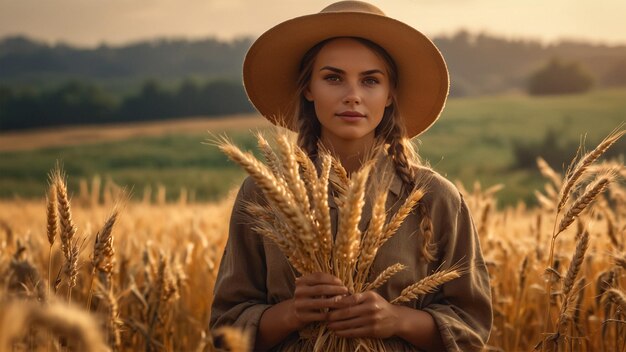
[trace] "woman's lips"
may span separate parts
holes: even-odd
[[[342,119],[342,120],[351,122],[358,121],[366,117],[364,114],[354,111],[346,111],[336,114],[336,116],[337,116]]]

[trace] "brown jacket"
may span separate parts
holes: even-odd
[[[390,300],[400,295],[401,290],[440,269],[460,264],[466,272],[463,276],[444,285],[438,291],[405,304],[430,313],[436,321],[447,351],[474,351],[481,350],[488,338],[492,322],[492,311],[488,273],[484,263],[476,230],[464,200],[456,188],[442,176],[428,169],[420,169],[417,176],[429,178],[427,193],[421,200],[432,220],[437,252],[435,262],[428,263],[421,256],[422,237],[419,230],[420,218],[416,210],[408,216],[397,233],[380,248],[373,265],[369,282],[384,269],[393,264],[401,263],[409,267],[394,276],[376,291],[383,297]],[[213,329],[222,326],[237,326],[248,330],[253,344],[260,318],[264,311],[272,305],[293,297],[295,272],[277,246],[269,240],[251,231],[251,221],[242,209],[245,201],[262,201],[261,192],[249,176],[243,183],[237,196],[231,218],[229,236],[215,285],[210,324]],[[408,195],[395,173],[389,191],[387,206],[395,211]],[[398,338],[384,340],[388,350],[416,350],[413,346]],[[333,232],[336,233],[337,219],[337,208],[330,196],[329,201]],[[366,204],[361,221],[361,230],[370,221],[371,211]],[[298,343],[298,334],[292,334],[277,350],[282,346]]]

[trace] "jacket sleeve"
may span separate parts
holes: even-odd
[[[468,209],[462,197],[458,192],[446,201],[434,204],[431,213],[435,217],[433,223],[433,231],[441,233],[434,235],[441,238],[437,242],[441,269],[459,266],[463,273],[461,277],[444,284],[438,292],[430,296],[425,297],[423,309],[432,315],[438,327],[447,351],[479,351],[483,349],[488,340],[493,320],[489,276],[484,262],[476,229]]]
[[[272,305],[267,304],[266,275],[266,265],[264,248],[261,236],[251,230],[251,221],[244,211],[243,204],[253,199],[255,186],[251,178],[247,178],[241,187],[236,198],[230,220],[229,234],[215,283],[211,311],[210,326],[213,331],[221,326],[231,326],[243,329],[249,334],[251,346],[254,346],[256,336],[261,316],[265,310]]]

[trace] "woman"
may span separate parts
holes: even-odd
[[[248,96],[257,109],[273,123],[284,125],[298,132],[298,142],[315,162],[319,142],[335,154],[349,173],[359,169],[368,153],[378,145],[384,145],[386,152],[378,162],[392,165],[394,172],[386,205],[393,210],[401,204],[418,180],[428,179],[427,193],[396,234],[380,248],[373,266],[373,276],[390,265],[400,262],[409,267],[378,289],[352,295],[337,277],[323,273],[296,275],[276,245],[250,230],[250,221],[241,210],[246,201],[262,201],[261,193],[250,178],[246,179],[238,194],[231,219],[230,232],[215,287],[211,326],[235,325],[249,330],[255,349],[279,349],[299,343],[299,333],[309,324],[322,321],[339,336],[382,338],[389,350],[434,350],[463,351],[480,350],[487,341],[492,320],[489,280],[472,219],[462,197],[452,184],[431,170],[420,165],[408,140],[427,129],[439,117],[448,93],[448,73],[442,57],[431,41],[410,26],[385,16],[377,7],[359,1],[342,1],[329,6],[317,14],[299,17],[282,23],[263,34],[251,47],[244,63],[244,83]],[[404,305],[389,304],[403,288],[436,271],[460,264],[466,271],[462,277],[445,284],[436,292]],[[337,209],[329,196],[334,231],[336,231]],[[360,224],[367,224],[371,215],[365,212]]]

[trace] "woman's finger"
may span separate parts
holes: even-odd
[[[368,316],[360,316],[346,320],[334,321],[331,322],[326,326],[330,329],[336,331],[340,331],[354,329],[362,327],[370,326],[372,322],[372,318]]]
[[[356,294],[342,296],[343,297],[335,302],[332,308],[336,309],[340,309],[347,308],[349,307],[358,305],[366,301],[368,296],[364,293],[354,293]]]
[[[310,297],[333,296],[348,294],[348,291],[345,286],[341,286],[324,284],[318,284],[320,285],[308,286],[297,286],[293,296],[299,298]]]
[[[298,319],[303,322],[308,323],[313,322],[322,321],[326,320],[327,313],[317,311],[319,312],[306,312],[298,313]]]
[[[335,334],[340,337],[349,338],[371,337],[372,333],[372,331],[371,327],[365,326],[364,326],[356,328],[335,331]]]
[[[296,284],[313,285],[327,284],[328,285],[343,285],[341,280],[335,276],[328,273],[316,272],[314,273],[306,274],[300,277],[296,278]]]
[[[325,298],[305,299],[301,299],[294,301],[295,309],[304,311],[305,310],[318,310],[326,308],[331,308],[337,300],[341,298],[341,296],[336,296],[332,297]]]

